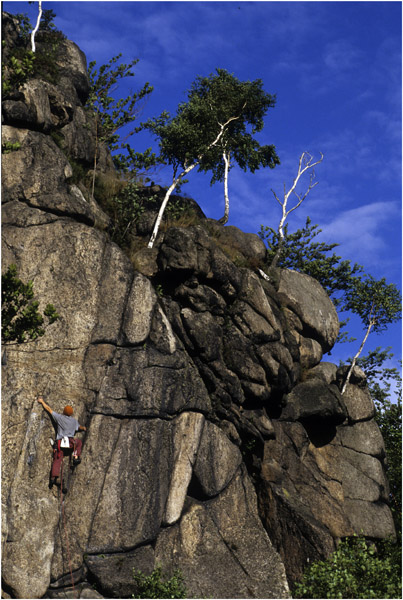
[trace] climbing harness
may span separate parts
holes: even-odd
[[[70,448],[70,441],[68,436],[64,436],[60,441],[60,447],[63,448]]]

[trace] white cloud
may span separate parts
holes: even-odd
[[[371,268],[387,270],[400,261],[400,256],[393,256],[388,245],[387,231],[392,223],[400,220],[400,206],[397,202],[389,201],[380,201],[343,211],[322,227],[323,232],[321,236],[328,241],[340,243],[339,250],[342,256],[364,265],[370,272]]]

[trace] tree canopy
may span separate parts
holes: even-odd
[[[229,156],[244,170],[254,171],[261,167],[273,167],[280,162],[273,145],[260,145],[253,135],[262,130],[264,123],[263,119],[269,108],[275,106],[275,97],[264,92],[261,79],[243,82],[223,69],[217,69],[215,74],[204,77],[197,77],[187,95],[187,101],[180,104],[174,117],[164,111],[159,117],[151,119],[144,124],[159,140],[160,161],[173,166],[173,181],[171,192],[195,166],[202,172],[212,171],[211,183],[222,180],[231,167]],[[228,161],[227,170],[225,156]]]
[[[361,278],[356,281],[354,287],[349,290],[346,296],[345,310],[350,310],[360,317],[364,326],[372,328],[376,332],[381,332],[385,330],[388,324],[398,321],[400,319],[401,307],[401,298],[400,293],[395,284],[388,284],[385,278],[376,281],[371,275],[367,275],[365,278]]]
[[[260,79],[242,82],[224,69],[217,69],[215,74],[204,77],[197,77],[187,95],[187,101],[180,104],[174,117],[165,112],[159,118],[150,120],[146,125],[159,139],[161,158],[167,163],[182,169],[190,163],[198,163],[200,171],[212,171],[212,182],[222,181],[224,173],[224,163],[222,157],[223,149],[230,150],[235,160],[242,169],[254,171],[263,166],[273,167],[280,162],[273,145],[260,146],[259,142],[252,135],[262,130],[264,125],[263,119],[269,108],[275,106],[275,97],[263,91],[263,84]],[[220,131],[220,126],[225,124],[225,129],[216,144],[212,144]]]

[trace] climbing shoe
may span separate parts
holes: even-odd
[[[73,457],[73,466],[76,466],[80,464],[81,462],[81,458],[79,457]]]
[[[52,489],[53,485],[57,485],[57,477],[51,477],[49,483],[49,489]]]

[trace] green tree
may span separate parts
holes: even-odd
[[[181,599],[186,598],[186,589],[181,571],[177,570],[173,573],[172,577],[168,578],[163,576],[161,567],[157,567],[150,575],[146,575],[139,571],[132,574],[137,585],[137,594],[132,596],[134,598],[162,599],[171,598],[177,598]]]
[[[42,315],[39,309],[39,302],[34,297],[33,282],[23,283],[18,277],[16,265],[11,264],[2,276],[2,343],[6,345],[12,343],[22,343],[32,341],[44,335],[46,327],[60,318],[52,304],[48,304],[45,309]]]
[[[32,41],[33,30],[29,18],[24,14],[18,14],[14,16],[18,21],[18,36],[11,48],[7,46],[7,40],[4,40],[2,67],[2,90],[4,98],[16,90],[30,78],[37,77],[53,83],[57,83],[59,71],[57,60],[60,43],[65,38],[64,34],[55,27],[54,23],[55,13],[51,10],[39,10],[38,19],[35,35],[39,43],[38,49]],[[34,52],[31,47],[35,48]]]
[[[95,178],[96,178],[99,143],[104,142],[112,153],[121,150],[125,151],[113,155],[115,165],[122,172],[127,172],[131,170],[135,173],[142,168],[148,168],[156,163],[155,153],[154,155],[149,148],[145,153],[137,153],[132,150],[126,140],[140,128],[132,128],[122,141],[119,131],[137,119],[140,112],[139,103],[149,95],[153,89],[148,82],[136,93],[131,93],[128,97],[117,99],[112,95],[120,81],[125,78],[134,76],[133,68],[138,62],[137,58],[126,64],[117,64],[123,54],[119,54],[96,70],[96,61],[90,62],[88,71],[90,82],[90,92],[86,107],[94,114],[95,132],[95,145],[92,188],[92,195],[94,195]]]
[[[29,76],[33,74],[34,70],[35,55],[32,51],[28,50],[27,46],[32,25],[27,15],[18,13],[14,17],[18,22],[17,31],[18,35],[12,47],[8,47],[6,40],[3,40],[2,73],[2,91],[3,99],[6,99],[9,94],[25,82]]]
[[[273,146],[261,146],[253,135],[263,129],[263,118],[269,108],[275,105],[275,97],[263,92],[261,80],[242,82],[223,69],[217,69],[216,73],[209,76],[196,78],[187,95],[187,101],[179,105],[175,116],[171,117],[167,112],[163,112],[159,117],[149,120],[143,125],[159,139],[160,161],[173,167],[173,178],[161,206],[148,247],[153,246],[166,205],[174,190],[195,167],[202,172],[212,171],[211,183],[224,180],[226,204],[225,214],[221,221],[225,223],[228,218],[228,194],[227,177],[231,167],[235,162],[244,170],[254,171],[261,167],[273,167],[280,162]]]
[[[358,350],[354,356],[341,391],[343,395],[357,360],[361,353],[367,340],[369,335],[372,330],[377,333],[385,331],[388,325],[399,320],[401,313],[401,296],[399,291],[394,284],[387,284],[386,279],[375,280],[372,276],[366,274],[365,278],[357,279],[352,287],[346,292],[344,309],[349,310],[358,315],[366,329],[364,337]]]
[[[400,565],[397,559],[398,554],[385,554],[364,538],[355,536],[341,542],[336,550],[327,560],[315,562],[305,571],[301,582],[296,584],[293,597],[299,598],[400,598],[402,593],[400,570]]]
[[[322,285],[337,307],[342,305],[344,293],[354,285],[356,280],[363,271],[363,267],[355,263],[353,266],[349,260],[344,260],[334,252],[330,254],[339,244],[335,243],[331,244],[324,242],[314,241],[322,231],[317,224],[312,225],[311,220],[308,216],[304,227],[297,230],[293,233],[288,233],[288,223],[284,227],[284,238],[281,253],[277,263],[278,267],[295,270],[309,275],[314,278]],[[262,240],[266,242],[268,249],[266,263],[271,266],[274,258],[278,252],[280,233],[272,228],[262,226],[258,233]]]

